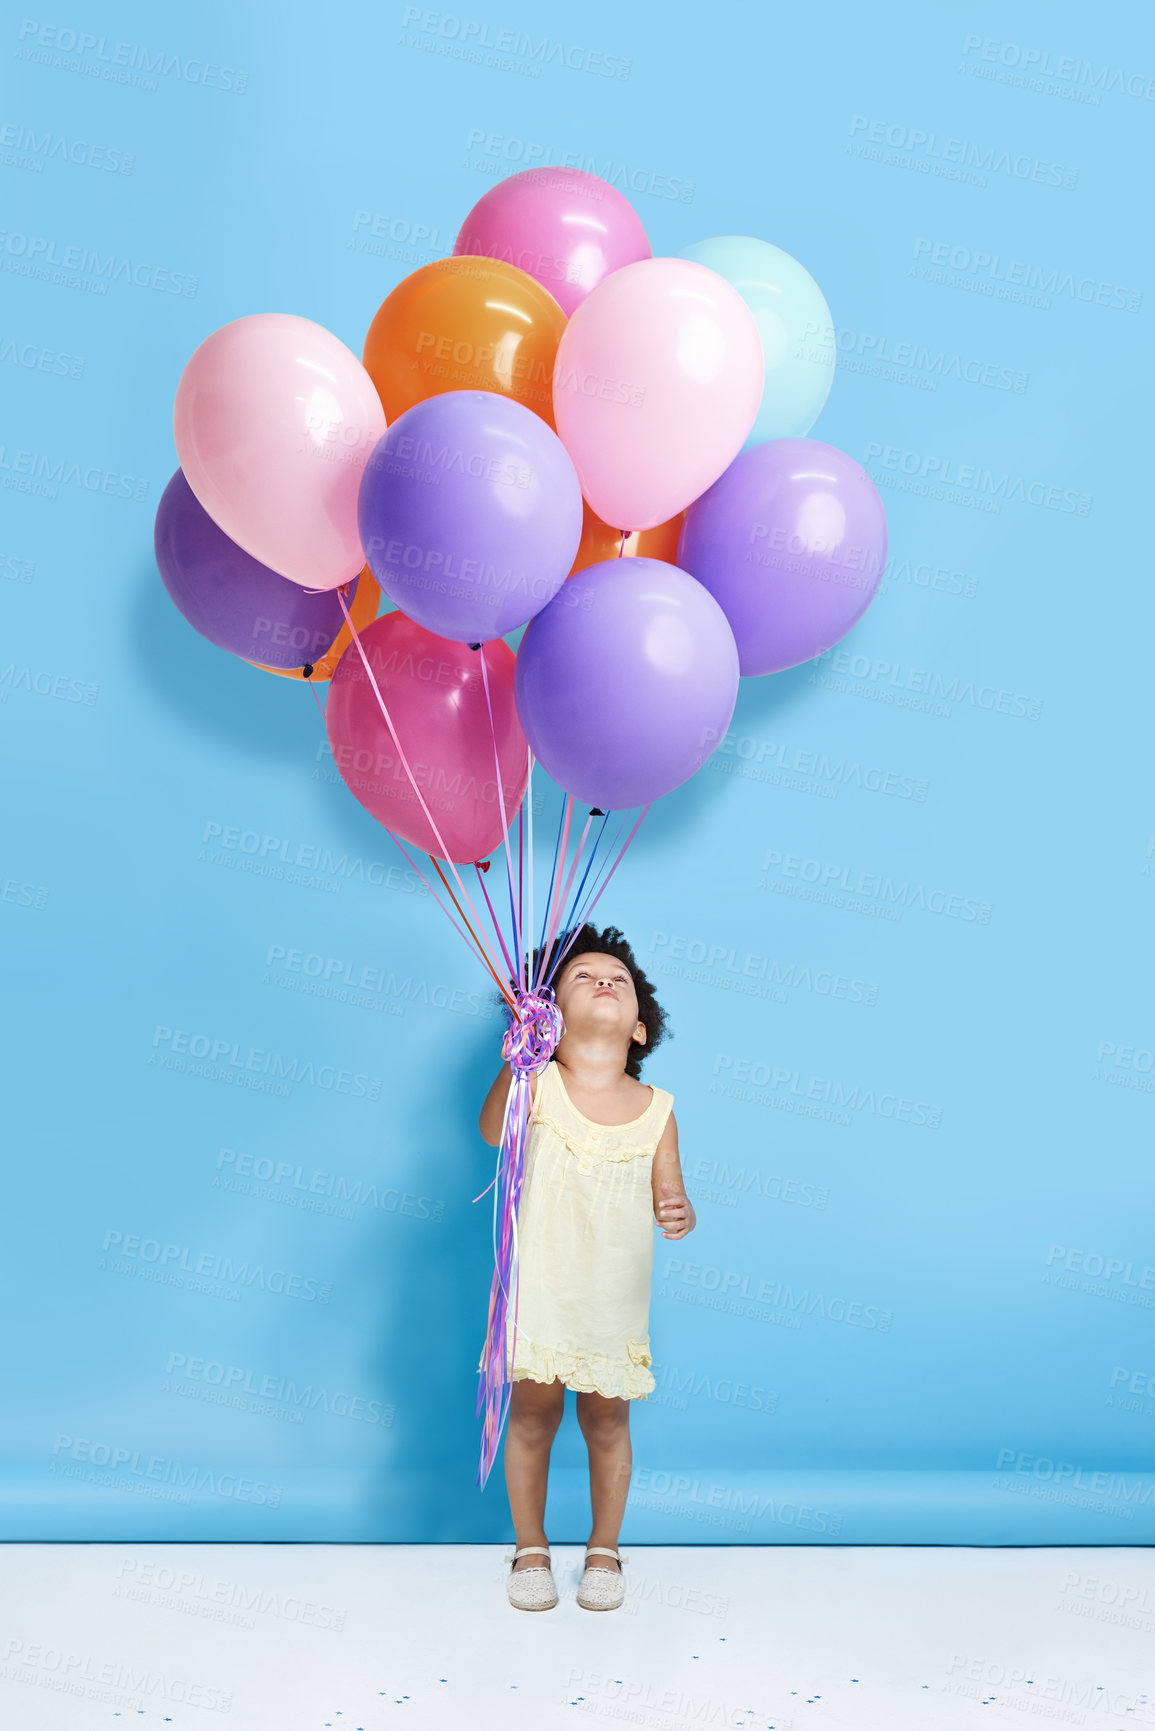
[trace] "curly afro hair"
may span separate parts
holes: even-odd
[[[657,1001],[653,985],[638,962],[630,944],[617,926],[608,926],[600,931],[587,921],[578,930],[567,949],[568,933],[562,933],[554,941],[550,949],[546,975],[553,968],[561,951],[566,948],[562,969],[580,955],[591,953],[608,954],[625,965],[632,977],[639,1006],[639,1019],[646,1028],[646,1041],[643,1046],[631,1040],[626,1060],[626,1073],[635,1079],[640,1077],[641,1063],[669,1032],[667,1013]],[[543,949],[539,945],[533,952],[531,978],[536,976]],[[496,1001],[504,1006],[504,1001],[496,994]]]

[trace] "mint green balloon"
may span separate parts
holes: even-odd
[[[764,353],[765,383],[757,417],[743,450],[774,439],[806,436],[819,417],[833,383],[836,342],[830,311],[817,283],[797,260],[769,242],[746,236],[719,236],[699,241],[683,249],[677,256],[704,265],[726,279],[746,301],[757,323]]]

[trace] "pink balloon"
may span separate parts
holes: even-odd
[[[355,578],[365,563],[358,530],[357,503],[363,468],[387,425],[374,383],[355,355],[326,328],[296,315],[271,313],[245,316],[214,331],[195,351],[181,375],[174,405],[174,436],[181,467],[198,502],[231,540],[272,570],[307,588],[329,590]]]
[[[554,369],[553,398],[557,431],[577,470],[585,498],[602,521],[620,530],[637,531],[655,527],[681,512],[715,482],[739,452],[755,421],[763,388],[763,353],[756,320],[739,292],[714,271],[691,261],[663,256],[625,266],[603,280],[577,308],[562,334]]]
[[[605,276],[628,264],[651,257],[651,247],[640,219],[628,200],[607,182],[578,169],[529,169],[499,182],[478,201],[463,223],[453,250],[456,255],[484,256],[511,264],[533,277],[553,295],[568,317]]]
[[[528,775],[528,745],[516,712],[513,689],[515,654],[500,637],[473,651],[465,643],[436,636],[399,611],[378,618],[361,633],[361,644],[409,765],[449,852],[444,854],[422,809],[380,707],[356,644],[351,641],[334,670],[326,707],[326,727],[336,767],[355,798],[385,827],[424,852],[459,863],[484,859],[500,845],[504,832],[496,777],[493,740],[496,735],[506,819],[512,820],[524,794]],[[481,665],[484,653],[494,720],[491,732]]]

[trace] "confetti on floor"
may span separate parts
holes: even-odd
[[[626,1601],[619,1610],[592,1618],[573,1601],[583,1555],[578,1547],[554,1546],[560,1604],[534,1617],[512,1609],[505,1598],[500,1546],[98,1544],[6,1545],[0,1552],[0,1613],[6,1633],[0,1724],[22,1731],[90,1731],[128,1722],[200,1731],[211,1721],[249,1731],[376,1731],[400,1722],[419,1731],[547,1731],[560,1722],[591,1730],[607,1721],[679,1731],[717,1724],[746,1731],[957,1731],[1023,1724],[1025,1714],[1078,1724],[1092,1716],[1100,1731],[1151,1723],[1149,1645],[1155,1617],[1101,1618],[1089,1583],[1109,1581],[1134,1605],[1155,1607],[1155,1557],[1149,1550],[905,1547],[632,1547]],[[244,1628],[214,1618],[211,1582],[227,1581],[255,1609]],[[146,1562],[166,1585],[116,1592],[127,1567],[139,1581]]]

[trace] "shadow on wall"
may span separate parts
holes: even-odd
[[[387,1532],[394,1542],[501,1542],[512,1535],[500,1450],[485,1491],[475,1485],[482,1424],[474,1415],[479,1383],[476,1367],[484,1340],[493,1265],[492,1191],[474,1202],[493,1177],[497,1151],[484,1143],[476,1126],[479,1108],[500,1066],[500,1040],[505,1024],[495,1019],[452,1033],[436,1085],[423,1089],[423,1105],[407,1114],[421,1140],[420,1188],[446,1204],[442,1225],[391,1233],[389,1254],[381,1257],[377,1277],[382,1325],[375,1333],[368,1367],[373,1385],[388,1391],[395,1408],[387,1460],[381,1464],[365,1515],[370,1533]]]
[[[304,762],[321,719],[304,683],[267,673],[209,642],[184,619],[169,597],[154,563],[150,558],[133,593],[127,636],[147,702],[232,755],[265,761]]]
[[[708,759],[704,767],[669,795],[656,801],[644,822],[630,851],[645,860],[652,854],[666,859],[684,836],[708,822],[709,814],[730,797],[729,776],[712,769]],[[742,679],[729,732],[736,734],[782,727],[805,703],[809,675],[808,664],[773,676]]]

